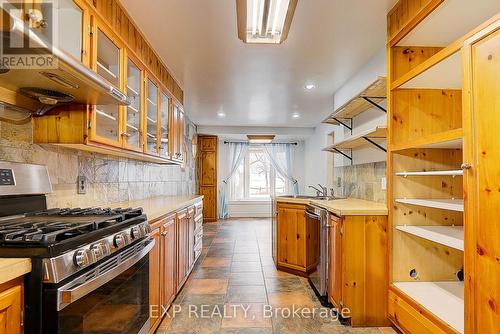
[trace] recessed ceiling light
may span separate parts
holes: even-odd
[[[304,86],[306,90],[311,90],[317,87],[313,84],[307,84]]]
[[[300,118],[300,114],[298,113],[293,113],[292,116],[292,118],[296,119]]]
[[[217,115],[219,118],[223,118],[227,115],[223,112],[218,112]]]

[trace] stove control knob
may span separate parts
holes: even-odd
[[[149,224],[150,223],[146,223],[140,226],[143,228],[145,236],[146,235],[147,235],[151,232],[151,228]]]
[[[114,238],[113,243],[116,248],[120,248],[126,245],[126,241],[124,236],[122,235],[124,234],[117,234]]]
[[[140,230],[139,226],[135,226],[131,228],[131,237],[132,239],[136,239],[142,237],[141,228]]]
[[[90,246],[90,250],[92,253],[96,261],[100,260],[104,255],[103,249],[103,245],[101,244],[94,244]]]
[[[77,250],[74,255],[74,264],[79,267],[83,267],[88,265],[89,263],[89,259],[86,250],[82,249],[78,250]]]

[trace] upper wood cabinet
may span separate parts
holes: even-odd
[[[206,222],[210,222],[217,221],[218,216],[217,209],[217,155],[218,137],[209,135],[200,135],[198,138],[198,146],[197,144],[198,152],[198,168],[199,190],[199,194],[204,196],[203,216]]]
[[[120,4],[114,0],[103,1],[99,0],[62,0],[56,3],[56,14],[59,20],[58,30],[59,47],[80,60],[118,89],[126,94],[130,101],[130,106],[106,105],[90,105],[85,107],[73,105],[62,106],[43,117],[34,119],[34,142],[38,144],[54,144],[101,153],[122,156],[134,159],[162,163],[183,163],[186,159],[183,148],[185,117],[182,107],[183,92],[160,60],[123,10]],[[23,10],[39,13],[40,18],[50,20],[52,16],[42,14],[48,10],[42,3]],[[40,34],[44,33],[43,28],[37,28]],[[52,22],[39,22],[42,26]]]

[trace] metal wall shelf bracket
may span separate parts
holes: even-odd
[[[352,148],[351,151],[351,155],[349,155],[342,151],[336,148],[333,148],[333,149],[336,153],[340,154],[346,158],[350,160],[352,166],[352,159],[353,161],[352,154]]]
[[[383,107],[381,106],[377,103],[372,100],[368,97],[364,96],[362,96],[363,99],[374,106],[375,107],[384,112],[387,113],[387,110]],[[372,97],[375,98],[384,99],[387,97]]]
[[[343,122],[337,118],[332,118],[336,121],[343,126],[350,130],[352,134],[352,119],[346,119],[351,122],[350,123],[351,125],[346,124],[348,123]]]
[[[364,139],[379,149],[385,152],[387,152],[386,148],[385,148],[374,141],[368,137],[363,137],[363,139]]]

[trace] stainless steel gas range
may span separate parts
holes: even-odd
[[[47,209],[45,194],[51,192],[50,180],[45,166],[0,162],[0,257],[31,257],[33,271],[25,277],[25,333],[63,334],[92,333],[147,333],[149,329],[149,259],[148,254],[155,242],[148,236],[150,229],[146,216],[140,208],[133,209],[83,208]]]

